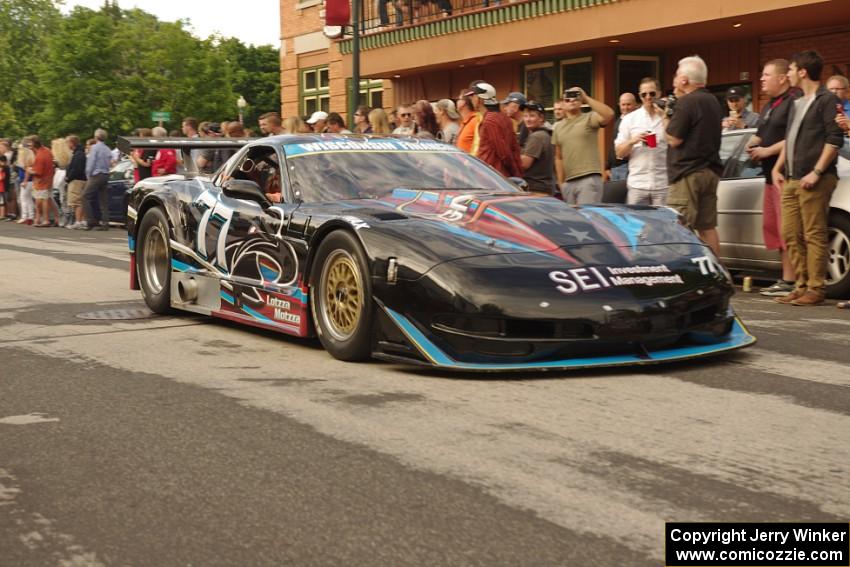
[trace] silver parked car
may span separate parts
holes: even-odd
[[[723,133],[720,155],[725,167],[718,188],[718,231],[721,241],[721,258],[728,268],[756,275],[761,274],[767,277],[777,277],[781,271],[780,253],[775,250],[765,250],[762,228],[763,197],[765,180],[761,164],[750,160],[744,148],[756,129],[743,129]],[[827,279],[827,296],[833,298],[850,298],[850,162],[846,157],[846,146],[838,163],[839,182],[830,202],[828,239],[829,245],[829,259]],[[603,203],[626,203],[626,181],[606,182],[603,193]]]
[[[762,218],[764,183],[764,175],[760,164],[749,159],[744,147],[755,130],[746,129],[723,133],[721,156],[725,164],[721,182],[718,187],[718,232],[721,239],[721,258],[730,269],[738,269],[750,272],[765,272],[774,275],[781,271],[780,255],[776,250],[765,250],[762,229]],[[829,259],[827,279],[827,296],[832,297],[850,297],[850,161],[840,156],[838,166],[839,182],[830,202],[828,239],[829,247]]]

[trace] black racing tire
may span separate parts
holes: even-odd
[[[157,314],[168,314],[172,312],[170,301],[170,294],[172,263],[172,254],[169,242],[170,233],[168,220],[162,209],[156,207],[147,211],[142,218],[139,230],[136,249],[136,261],[138,282],[144,299],[149,308]]]
[[[357,238],[347,230],[338,230],[327,236],[321,243],[317,251],[310,280],[311,311],[317,334],[324,348],[335,358],[346,361],[362,361],[370,358],[372,349],[374,306],[367,258]]]
[[[834,210],[829,214],[827,246],[828,250],[828,261],[827,276],[828,280],[826,290],[827,296],[831,298],[844,299],[850,297],[850,215],[844,212]]]

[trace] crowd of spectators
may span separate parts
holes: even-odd
[[[340,113],[317,111],[304,118],[269,112],[259,117],[257,135],[240,122],[201,122],[191,117],[183,118],[180,131],[167,132],[163,127],[137,130],[138,136],[234,137],[306,133],[402,135],[436,139],[471,153],[507,177],[524,178],[529,190],[581,205],[601,202],[604,180],[625,180],[628,204],[666,205],[679,211],[686,224],[719,256],[717,225],[717,187],[722,166],[719,153],[723,130],[759,128],[746,147],[752,160],[761,162],[766,175],[763,228],[765,247],[782,251],[783,278],[761,292],[793,305],[817,305],[824,301],[826,250],[826,209],[837,182],[836,159],[850,129],[847,77],[835,75],[821,85],[822,59],[816,52],[806,51],[765,63],[761,79],[762,90],[770,99],[759,114],[748,109],[746,92],[734,86],[725,93],[726,108],[707,90],[708,68],[698,55],[680,59],[669,97],[656,77],[641,79],[638,92],[619,95],[619,114],[578,87],[568,87],[553,108],[554,122],[549,123],[545,106],[514,91],[501,100],[492,84],[475,80],[455,98],[402,104],[388,113],[382,108],[357,107],[350,131]],[[77,135],[53,141],[52,152],[33,134],[15,146],[0,139],[0,198],[0,215],[36,227],[54,226],[106,230],[106,182],[118,153],[106,146],[107,133],[99,128],[84,147]],[[175,150],[135,150],[131,156],[135,180],[177,172],[182,164]],[[192,150],[191,157],[200,172],[215,172],[235,150]],[[613,142],[604,167],[599,150],[601,132],[613,123]],[[49,195],[61,184],[61,211]],[[63,173],[62,183],[53,180],[57,168]]]

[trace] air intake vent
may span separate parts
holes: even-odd
[[[356,212],[361,215],[368,215],[383,221],[404,220],[410,218],[406,215],[390,210],[372,209],[374,210],[361,210]]]

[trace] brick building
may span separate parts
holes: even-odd
[[[585,0],[364,0],[361,43],[361,100],[372,106],[392,107],[396,103],[427,99],[454,98],[471,80],[484,79],[494,84],[500,96],[516,89],[550,107],[564,86],[577,84],[614,107],[620,91],[636,91],[641,76],[659,75],[665,88],[670,84],[678,58],[697,53],[708,62],[710,88],[718,93],[735,84],[756,95],[752,105],[758,110],[759,79],[762,62],[777,57],[788,57],[795,49],[816,48],[827,60],[826,74],[850,74],[850,0]],[[323,0],[281,0],[282,51],[281,56],[282,111],[284,115],[307,114],[318,108],[345,113],[352,58],[350,38],[328,39],[323,33]],[[378,14],[382,3],[387,11],[387,25],[383,25]],[[400,10],[402,26],[396,26],[395,10]]]

